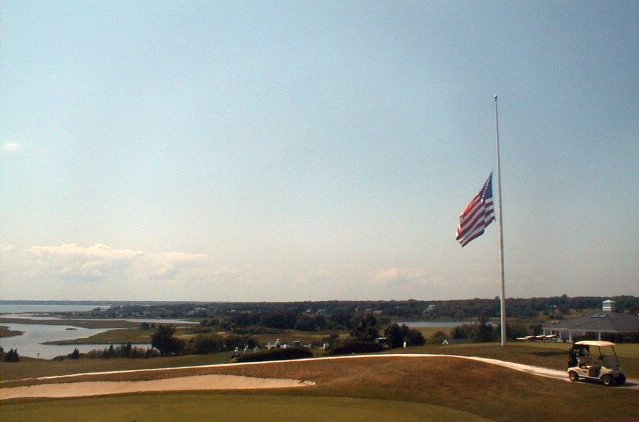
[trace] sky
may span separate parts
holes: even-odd
[[[635,1],[401,1],[4,1],[0,7],[0,299],[253,301],[374,300],[492,298],[500,295],[498,224],[462,249],[455,239],[459,215],[496,168],[496,100],[498,94],[506,297],[639,295],[639,2]]]

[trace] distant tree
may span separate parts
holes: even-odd
[[[330,319],[336,328],[352,329],[354,326],[352,317],[352,313],[345,311],[339,310],[341,311],[334,312],[330,317]]]
[[[68,358],[73,359],[79,359],[80,357],[80,353],[78,349],[79,348],[74,348],[73,352],[67,355]]]
[[[481,314],[475,327],[474,332],[472,336],[473,341],[478,342],[489,342],[493,340],[493,328],[489,323],[488,319],[485,314]]]
[[[151,340],[152,347],[156,348],[160,353],[163,356],[180,353],[184,348],[184,342],[174,337],[175,329],[173,326],[167,325],[158,325],[154,334],[152,335]]]
[[[115,349],[112,343],[109,348],[105,348],[102,355],[103,358],[112,358],[116,356]]]
[[[143,330],[149,330],[150,328],[150,326],[148,322],[143,322],[140,324],[140,328]]]
[[[534,336],[540,335],[543,333],[543,329],[541,324],[536,324],[532,326],[532,335],[536,335]]]
[[[469,324],[464,324],[454,327],[451,333],[453,338],[455,339],[459,339],[470,338],[471,336],[472,326]]]
[[[525,324],[518,322],[511,322],[506,325],[507,337],[513,339],[520,337],[524,337],[528,335],[528,329]]]
[[[116,357],[125,358],[130,357],[132,353],[133,348],[131,342],[124,344],[118,345],[115,349],[115,355]]]
[[[415,329],[411,329],[413,328],[407,330],[406,335],[406,341],[408,346],[416,346],[423,345],[427,342],[426,341],[421,332]],[[401,327],[405,327],[405,324],[404,326]]]
[[[390,347],[393,348],[401,347],[402,346],[406,336],[401,327],[397,323],[393,323],[385,328],[384,333],[385,336],[388,340]],[[404,324],[403,327],[407,327]]]
[[[198,334],[190,339],[186,346],[187,350],[186,353],[203,354],[213,353],[222,351],[226,349],[224,337],[218,334]]]
[[[326,325],[326,320],[323,316],[319,315],[311,315],[304,313],[297,316],[295,324],[295,329],[303,331],[315,331],[323,329]]]
[[[386,327],[384,334],[387,338],[391,347],[393,348],[402,347],[404,342],[406,342],[407,346],[416,346],[425,344],[426,341],[420,331],[413,328],[410,328],[404,324],[400,325],[393,323]]]
[[[17,349],[10,349],[9,351],[4,354],[4,361],[7,362],[18,362],[20,361],[20,357],[18,353]]]
[[[296,318],[296,314],[292,312],[269,312],[261,315],[260,319],[260,323],[266,327],[276,328],[283,329],[293,329],[295,326]]]
[[[371,342],[379,337],[379,333],[377,327],[377,322],[375,316],[371,313],[365,313],[359,321],[351,331],[351,336],[356,338],[362,341],[367,341]]]

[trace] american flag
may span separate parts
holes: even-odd
[[[485,229],[491,222],[495,221],[495,215],[493,203],[492,184],[492,172],[480,191],[473,199],[460,216],[456,239],[463,247],[471,241],[483,234]]]

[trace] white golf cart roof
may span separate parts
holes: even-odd
[[[601,347],[608,346],[613,346],[616,344],[611,342],[605,341],[600,341],[586,340],[584,341],[580,341],[573,344],[578,345],[597,346]]]

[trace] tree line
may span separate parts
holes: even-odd
[[[129,317],[178,318],[203,318],[223,328],[258,326],[282,329],[301,329],[305,331],[317,331],[327,329],[352,329],[351,320],[355,314],[371,311],[390,319],[405,318],[405,319],[444,318],[457,320],[472,319],[484,315],[490,318],[498,317],[500,312],[499,298],[490,299],[481,298],[454,300],[350,301],[264,302],[162,303],[157,303],[143,306],[138,304],[120,304],[107,309],[96,309],[90,314],[97,318]],[[617,311],[635,314],[639,313],[639,297],[631,296],[614,296],[610,297],[592,296],[570,297],[564,294],[560,296],[528,298],[507,298],[506,303],[509,317],[527,319],[543,315],[561,318],[571,310],[599,309],[604,300],[611,299],[616,302]]]

